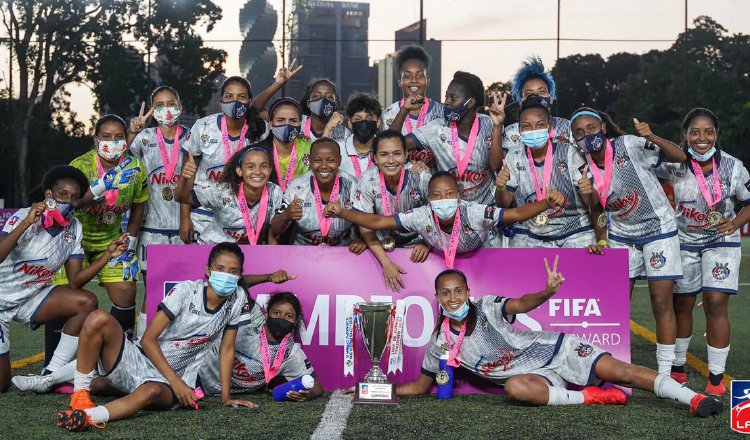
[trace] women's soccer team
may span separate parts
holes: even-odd
[[[435,294],[440,313],[417,381],[397,387],[400,395],[427,393],[433,385],[441,358],[470,370],[481,357],[497,356],[495,348],[512,348],[514,366],[484,377],[503,387],[510,398],[536,405],[625,404],[628,397],[618,388],[602,388],[603,381],[639,388],[686,405],[692,415],[703,417],[720,413],[726,388],[723,375],[730,346],[729,298],[737,292],[741,254],[739,229],[750,220],[750,176],[743,163],[720,148],[718,116],[706,108],[695,108],[684,117],[679,144],[660,137],[633,114],[633,134],[627,134],[600,109],[581,107],[566,118],[553,114],[557,85],[536,56],[525,61],[511,82],[513,105],[506,105],[508,95],[494,93],[486,103],[484,86],[477,75],[456,71],[442,103],[425,95],[430,81],[430,57],[420,46],[406,46],[395,57],[403,98],[385,107],[371,94],[356,93],[343,105],[335,83],[325,78],[310,83],[300,100],[285,96],[267,104],[303,66],[281,68],[270,87],[255,97],[246,78],[229,76],[221,86],[221,110],[186,127],[179,123],[183,108],[178,91],[167,85],[158,86],[130,122],[110,113],[96,121],[92,150],[47,172],[41,183],[45,200],[15,212],[0,233],[0,392],[13,385],[23,392],[71,392],[70,407],[57,415],[57,426],[75,432],[132,416],[141,409],[197,408],[203,394],[218,395],[225,406],[256,406],[253,402],[235,397],[304,378],[308,386],[285,394],[288,400],[303,402],[321,396],[323,388],[296,338],[302,318],[301,304],[293,292],[275,292],[263,310],[250,296],[246,288],[263,283],[281,284],[296,277],[283,270],[268,274],[244,274],[242,245],[346,246],[355,255],[369,251],[381,264],[385,287],[397,292],[406,287],[401,275],[408,272],[388,257],[393,248],[410,248],[412,264],[423,263],[432,251],[445,259],[446,270],[435,279]],[[570,334],[514,330],[515,315],[536,309],[556,293],[565,280],[556,263],[544,262],[548,274],[545,289],[516,298],[490,296],[470,301],[470,279],[453,267],[456,255],[486,247],[586,248],[595,255],[614,247],[628,249],[631,293],[637,278],[647,280],[656,327],[656,371],[622,362]],[[148,244],[213,244],[203,279],[180,282],[169,292],[146,327],[145,301],[136,317],[136,280],[147,277]],[[47,356],[42,374],[11,377],[10,321],[46,328]],[[692,334],[693,308],[700,293],[705,312],[709,375],[704,394],[686,388],[686,357]],[[98,310],[97,298],[82,287],[97,276],[113,305],[109,312]],[[674,187],[676,207],[672,208],[661,186],[666,181]],[[118,397],[100,406],[92,401],[91,394]]]

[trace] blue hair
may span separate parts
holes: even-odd
[[[538,55],[532,55],[523,62],[512,81],[511,90],[514,100],[520,102],[522,98],[523,84],[530,79],[540,79],[546,83],[551,96],[556,100],[556,85],[552,75],[544,70],[544,65]]]

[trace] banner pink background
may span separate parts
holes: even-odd
[[[270,293],[277,291],[293,291],[302,303],[305,327],[301,336],[303,347],[325,389],[332,390],[353,386],[371,366],[361,340],[357,340],[357,363],[354,377],[343,377],[344,310],[356,301],[406,301],[404,356],[404,371],[389,377],[395,384],[414,380],[419,376],[424,352],[435,323],[437,304],[434,295],[434,277],[446,267],[442,254],[432,253],[425,263],[416,264],[409,262],[410,250],[398,249],[390,254],[392,260],[409,272],[403,276],[407,288],[395,294],[385,287],[380,266],[370,253],[354,256],[345,248],[285,246],[242,246],[246,256],[245,273],[261,274],[283,269],[299,278],[281,285],[263,284],[250,289],[251,296],[264,306]],[[604,349],[620,360],[630,362],[628,257],[626,250],[607,250],[604,256],[591,255],[584,249],[484,249],[456,257],[456,268],[466,272],[472,297],[495,295],[515,297],[545,289],[546,279],[543,258],[547,257],[551,264],[556,254],[560,256],[558,269],[566,280],[559,293],[527,316],[519,316],[515,324],[519,329],[544,330],[575,334]],[[149,245],[148,250],[148,312],[151,317],[164,295],[175,282],[203,277],[211,245]],[[457,375],[457,392],[497,392],[497,386],[462,369]],[[384,355],[380,366],[386,371],[386,360]]]

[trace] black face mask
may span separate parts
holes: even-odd
[[[352,132],[356,140],[361,143],[366,143],[373,138],[376,133],[378,128],[377,121],[367,120],[363,120],[352,123]]]
[[[266,323],[268,329],[272,336],[277,340],[281,339],[289,333],[293,331],[296,326],[296,323],[290,322],[285,319],[281,318],[267,318]]]

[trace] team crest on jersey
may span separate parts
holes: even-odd
[[[494,218],[495,206],[491,205],[489,205],[485,207],[484,218],[490,220]]]
[[[302,160],[303,164],[307,167],[311,166],[310,165],[310,155],[306,153],[303,157]]]
[[[490,146],[492,138],[490,137],[492,136],[486,136],[484,140],[484,142],[486,146]]]
[[[10,218],[7,223],[9,226],[13,226],[18,222],[19,218],[20,217],[14,216]]]
[[[355,194],[355,200],[357,201],[361,201],[361,191],[358,189]]]
[[[349,200],[348,200],[344,202],[344,209],[351,210],[352,208],[352,202]]]
[[[73,234],[69,231],[65,231],[63,234],[63,239],[66,243],[70,243],[72,242],[74,238]]]
[[[665,266],[666,262],[666,258],[664,255],[664,251],[657,253],[656,252],[652,252],[652,256],[651,256],[649,261],[651,266],[655,269],[659,269]]]
[[[224,196],[222,199],[222,204],[225,206],[231,203],[231,198],[228,196]]]
[[[427,233],[432,233],[433,229],[432,225],[427,225],[425,229]]]
[[[629,157],[630,156],[624,155],[622,156],[618,156],[616,160],[618,167],[622,168],[629,165],[631,161]]]
[[[386,120],[386,125],[390,126],[392,124],[394,119],[392,118],[390,118]]]
[[[724,280],[728,278],[730,274],[730,270],[728,267],[728,263],[722,263],[716,262],[716,266],[712,269],[712,273],[713,277],[717,280]]]
[[[558,171],[558,172],[563,173],[567,170],[567,164],[564,162],[558,162],[556,166]]]
[[[420,199],[421,197],[420,193],[419,192],[416,188],[412,188],[410,191],[409,195],[411,199],[415,201]]]
[[[511,141],[515,143],[516,143],[520,141],[520,135],[518,134],[514,134],[510,136]]]
[[[205,144],[207,141],[208,143],[209,138],[208,134],[202,134],[200,138],[201,142]]]
[[[191,302],[189,306],[189,311],[191,314],[200,315],[200,311],[198,310],[197,309],[195,305]]]

